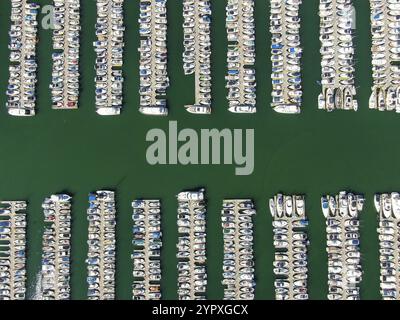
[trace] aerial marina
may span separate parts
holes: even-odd
[[[166,92],[169,86],[169,80],[167,68],[168,61],[167,48],[167,0],[157,1],[159,0],[140,0],[140,16],[139,21],[140,45],[139,49],[140,55],[140,87],[139,91],[140,95],[140,106],[139,111],[146,115],[159,115],[164,116],[168,115],[168,109],[166,96]]]
[[[328,257],[328,300],[360,300],[360,285],[363,273],[361,263],[359,222],[359,215],[363,209],[364,203],[364,196],[349,192],[341,191],[338,195],[332,196],[328,195],[321,197],[321,203],[323,214],[326,219],[327,249]]]
[[[256,212],[252,199],[227,199],[223,201],[223,208],[221,214],[221,220],[223,231],[224,248],[223,271],[223,277],[222,284],[224,288],[224,300],[254,300],[255,296],[255,287],[256,285],[255,278],[253,246],[253,218]]]
[[[140,307],[146,299],[161,307],[168,300],[198,300],[199,306],[223,299],[230,305],[251,305],[250,300],[400,300],[400,194],[399,173],[400,149],[395,148],[400,129],[396,113],[400,113],[400,0],[224,0],[137,0],[0,0],[0,30],[3,34],[0,44],[1,91],[0,134],[3,148],[0,193],[0,302],[7,300],[133,300]],[[157,141],[150,141],[153,132],[163,132]],[[159,163],[148,158],[152,146]],[[335,110],[351,110],[360,112],[331,112]],[[187,301],[175,302],[183,308]]]
[[[88,273],[87,277],[88,289],[88,300],[115,300],[115,264],[116,242],[115,231],[116,219],[115,196],[114,191],[102,190],[89,194],[89,207],[87,211],[87,218],[89,223],[88,232],[88,253],[86,262]]]
[[[228,71],[226,77],[226,87],[228,90],[227,98],[229,102],[229,111],[235,113],[256,113],[256,90],[255,65],[256,58],[255,51],[255,33],[254,10],[254,0],[228,0],[226,10],[226,26],[228,43],[227,60]]]
[[[178,273],[178,300],[206,300],[207,275],[206,262],[207,258],[206,249],[206,202],[204,189],[200,189],[195,191],[186,191],[180,192],[177,196],[178,201],[177,222],[179,237],[177,245]]]
[[[184,21],[183,25],[184,37],[183,67],[185,76],[194,75],[195,81],[195,103],[192,105],[186,105],[185,108],[189,113],[198,114],[211,114],[211,104],[212,100],[211,95],[211,16],[212,12],[211,7],[211,1],[207,0],[202,0],[198,1],[192,0],[183,0],[183,13]]]
[[[124,46],[125,46],[124,37],[125,28],[124,23],[123,8],[124,0],[96,0],[97,8],[96,34],[97,40],[93,44],[96,55],[95,69],[96,71],[95,83],[96,91],[96,112],[101,116],[119,115],[123,104],[123,87],[124,79],[122,71]]]
[[[400,255],[399,251],[400,247],[400,195],[397,191],[391,193],[375,194],[374,199],[374,205],[378,215],[378,220],[379,226],[377,230],[379,235],[380,271],[380,291],[381,295],[384,300],[400,300],[400,276],[399,271],[400,259]]]
[[[355,42],[356,18],[353,0],[319,0],[321,73],[321,92],[318,96],[318,108],[326,111],[341,110],[358,110],[359,104],[356,97],[355,64]],[[303,99],[302,62],[303,50],[300,37],[301,22],[300,11],[303,0],[280,1],[269,0],[271,47],[270,57],[272,65],[271,74],[272,85],[271,98],[272,109],[278,113],[297,114],[301,112]],[[228,44],[226,61],[227,71],[225,76],[228,110],[233,113],[256,113],[257,107],[255,0],[227,0],[225,8],[225,30]],[[139,0],[139,7],[139,112],[145,115],[167,116],[169,112],[167,92],[170,86],[167,40],[168,29],[167,12],[167,0]],[[97,114],[102,116],[119,115],[124,104],[123,97],[124,78],[123,73],[125,39],[124,0],[96,0],[95,40],[93,45],[96,56],[95,63],[95,104]],[[32,116],[36,114],[37,57],[39,4],[29,0],[10,0],[12,9],[9,36],[10,64],[6,107],[11,116]],[[81,0],[53,0],[52,41],[52,71],[50,85],[52,109],[77,109],[79,105],[80,90]],[[398,64],[400,57],[397,13],[400,5],[395,1],[370,0],[372,47],[372,91],[368,104],[370,109],[384,110],[400,112],[400,70]],[[194,77],[194,104],[184,105],[187,112],[195,114],[210,114],[212,110],[211,34],[212,5],[210,0],[184,0],[182,4],[183,14],[183,53],[182,58],[184,75]]]
[[[355,37],[356,24],[353,0],[319,0],[318,15],[320,19],[319,33],[321,61],[321,92],[318,96],[318,108],[326,111],[341,110],[358,110],[355,74]],[[297,114],[301,112],[303,99],[302,62],[303,50],[300,37],[301,22],[300,11],[303,0],[280,1],[269,0],[271,47],[270,57],[272,65],[271,74],[272,85],[271,98],[272,109],[278,113]],[[257,109],[256,50],[255,0],[227,0],[225,8],[225,31],[228,43],[226,60],[227,70],[225,77],[228,106],[229,111],[235,113],[255,113]],[[145,115],[167,116],[169,112],[167,92],[170,86],[167,40],[168,29],[167,12],[167,0],[139,0],[139,7],[139,103],[138,111]],[[32,0],[10,0],[12,11],[10,17],[11,23],[9,31],[9,78],[6,92],[8,113],[13,116],[34,116],[36,112],[36,93],[38,64],[36,50],[39,43],[38,32],[40,5]],[[93,43],[95,54],[95,103],[97,115],[119,115],[124,104],[123,97],[124,78],[123,70],[125,40],[124,9],[124,0],[96,0],[97,16],[95,27],[96,39]],[[80,93],[81,0],[53,0],[52,41],[52,73],[49,87],[51,94],[51,105],[53,109],[78,109]],[[400,5],[395,1],[369,0],[371,16],[372,56],[372,75],[373,83],[368,104],[370,109],[384,110],[400,112],[400,70],[398,65],[400,57],[397,13]],[[182,4],[183,14],[183,53],[182,58],[184,75],[194,77],[194,104],[184,105],[187,112],[195,114],[210,114],[212,110],[211,74],[211,27],[212,5],[210,0],[184,0]]]
[[[52,58],[53,62],[52,79],[50,86],[52,97],[52,109],[77,109],[79,96],[79,80],[80,76],[79,71],[80,35],[80,0],[54,0],[54,11],[53,50]]]
[[[354,8],[352,4],[352,0],[320,0],[319,12],[320,20],[320,37],[321,47],[320,52],[322,57],[321,64],[321,79],[322,92],[318,98],[318,108],[330,112],[334,110],[358,110],[358,103],[356,99],[356,90],[354,73],[355,71],[355,63],[354,58],[355,54],[354,41],[353,41],[355,25],[355,19]]]
[[[12,11],[11,14],[11,25],[9,33],[10,39],[9,46],[10,54],[9,77],[7,91],[6,90],[7,99],[6,106],[9,114],[13,116],[35,116],[36,98],[37,68],[36,48],[38,41],[38,25],[37,16],[40,8],[37,3],[26,0],[11,0]]]
[[[302,50],[300,40],[300,21],[299,10],[303,0],[296,0],[283,2],[279,0],[271,0],[270,32],[271,34],[271,50],[272,72],[271,76],[272,82],[272,101],[271,106],[275,112],[289,114],[297,114],[301,112],[302,100],[301,60],[302,54]]]
[[[71,197],[66,194],[55,194],[45,199],[42,205],[44,216],[45,227],[43,232],[42,247],[41,286],[41,291],[40,295],[43,300],[70,300],[70,262],[71,240]]]
[[[399,33],[399,21],[398,16],[399,8],[399,3],[395,1],[375,0],[370,0],[371,14],[372,52],[372,68],[373,84],[372,91],[369,102],[369,108],[381,111],[393,111],[400,112],[400,71],[399,64],[400,60]]]
[[[289,195],[278,193],[268,200],[272,221],[274,257],[270,267],[274,275],[271,285],[274,289],[276,300],[309,300],[308,275],[308,250],[310,243],[308,235],[309,220],[306,213],[305,196],[297,194]],[[365,201],[363,195],[342,191],[335,195],[325,195],[321,197],[322,212],[326,219],[326,248],[328,259],[328,300],[359,300],[363,269],[361,265],[360,236],[360,214],[363,210]],[[256,284],[254,241],[254,218],[257,212],[252,199],[224,199],[222,203],[221,218],[223,245],[222,274],[223,300],[254,300]],[[208,281],[207,269],[206,222],[207,207],[204,189],[181,191],[177,196],[177,229],[179,237],[177,243],[178,299],[183,300],[205,300]],[[44,225],[42,236],[42,253],[37,300],[71,300],[71,243],[72,199],[69,194],[52,194],[43,201]],[[131,299],[136,300],[159,300],[163,299],[162,268],[163,260],[161,255],[164,235],[161,219],[161,199],[137,199],[132,202],[132,240],[133,250],[131,255],[133,278]],[[114,191],[100,190],[89,194],[88,223],[87,284],[89,300],[115,300],[116,236],[116,212]],[[0,300],[26,300],[26,213],[27,205],[25,201],[1,201],[0,206]],[[400,193],[374,194],[373,205],[378,214],[378,229],[375,235],[379,243],[380,287],[382,300],[399,300],[400,278],[398,272],[400,261]]]
[[[160,200],[136,200],[132,202],[133,212],[132,218],[134,223],[133,230],[133,241],[134,249],[132,257],[133,261],[133,274],[134,278],[133,291],[133,300],[160,300],[162,296],[160,287],[161,279],[161,255],[162,243],[161,220],[161,205]]]
[[[275,287],[275,296],[277,300],[308,300],[308,248],[309,242],[307,232],[308,221],[306,216],[305,207],[305,197],[301,195],[288,195],[278,194],[269,200],[270,211],[273,219],[275,258],[273,264],[273,269],[276,279],[274,283]]]
[[[26,211],[27,203],[24,201],[1,201],[0,204],[0,300],[24,300],[26,296]]]

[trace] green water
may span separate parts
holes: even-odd
[[[306,193],[310,226],[310,298],[325,299],[327,292],[327,271],[324,223],[319,201],[321,194],[347,189],[365,193],[367,202],[361,217],[364,278],[362,285],[362,299],[379,299],[379,277],[377,225],[372,199],[374,192],[400,190],[399,173],[400,150],[395,147],[400,132],[398,114],[368,111],[371,78],[368,0],[354,1],[357,9],[357,74],[360,112],[336,112],[330,114],[317,110],[317,98],[320,88],[316,81],[320,80],[318,26],[318,0],[304,0],[301,12],[303,21],[302,40],[304,49],[304,112],[298,116],[278,115],[269,108],[271,87],[270,80],[268,17],[268,0],[256,0],[258,108],[257,115],[236,115],[228,113],[224,78],[226,70],[225,0],[213,0],[212,59],[214,111],[211,116],[195,116],[187,113],[182,106],[194,102],[194,78],[185,77],[181,68],[182,36],[181,2],[172,0],[168,2],[169,34],[169,67],[171,86],[168,93],[170,116],[162,119],[142,116],[137,112],[138,98],[138,0],[126,1],[125,108],[122,116],[110,118],[96,116],[94,109],[94,26],[96,17],[94,0],[82,0],[82,39],[81,54],[82,92],[79,111],[54,111],[50,109],[51,45],[51,30],[40,30],[38,88],[38,116],[27,119],[11,118],[5,111],[5,96],[8,74],[8,37],[10,1],[1,0],[0,10],[0,93],[0,143],[2,150],[0,165],[0,199],[25,199],[29,201],[28,220],[28,271],[29,295],[33,294],[36,276],[40,266],[42,221],[41,202],[48,194],[64,191],[74,195],[73,209],[72,266],[72,298],[86,299],[86,283],[87,193],[102,187],[117,190],[118,214],[117,299],[131,299],[131,200],[137,197],[162,198],[164,239],[162,291],[166,299],[177,298],[175,245],[177,240],[176,219],[176,194],[183,189],[205,186],[208,194],[208,298],[222,299],[222,229],[220,225],[220,211],[223,197],[253,197],[259,211],[255,219],[256,299],[274,299],[272,264],[273,255],[271,218],[267,209],[267,199],[277,192]],[[235,177],[233,166],[149,166],[145,159],[145,135],[151,127],[168,128],[168,120],[177,120],[179,128],[254,128],[256,136],[255,172],[250,176]],[[51,0],[40,0],[41,5],[50,4]]]

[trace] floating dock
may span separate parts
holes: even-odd
[[[161,220],[161,205],[160,200],[136,200],[132,202],[134,227],[133,228],[133,239],[134,249],[132,257],[133,261],[133,274],[134,278],[133,291],[133,300],[161,300],[161,294],[160,284],[161,280],[161,253],[162,243]]]

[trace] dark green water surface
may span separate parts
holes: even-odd
[[[168,1],[169,35],[169,67],[171,86],[168,92],[170,114],[168,118],[145,117],[138,113],[138,7],[138,0],[126,0],[126,4],[125,107],[121,116],[108,118],[96,116],[94,102],[94,54],[92,43],[95,39],[96,4],[94,0],[82,0],[82,39],[81,54],[82,92],[79,111],[51,111],[49,85],[51,78],[51,31],[40,29],[38,87],[38,115],[34,118],[21,119],[8,116],[5,107],[5,93],[8,76],[8,38],[10,1],[0,0],[0,144],[2,148],[0,163],[0,199],[26,199],[29,203],[28,250],[28,272],[29,296],[33,295],[37,272],[40,267],[42,220],[41,202],[48,194],[65,191],[73,195],[72,294],[73,299],[86,299],[86,267],[85,263],[87,230],[86,212],[88,192],[101,188],[111,188],[117,190],[118,214],[117,299],[130,299],[132,278],[131,254],[131,200],[138,197],[161,198],[163,205],[163,228],[164,238],[162,287],[165,299],[177,298],[175,245],[177,240],[176,215],[176,194],[183,189],[203,186],[207,188],[208,202],[208,298],[222,299],[222,229],[220,225],[220,211],[223,197],[250,197],[255,200],[258,211],[255,221],[256,299],[274,299],[272,266],[273,254],[271,217],[267,209],[267,198],[278,192],[306,194],[311,238],[309,261],[310,297],[314,299],[326,299],[327,257],[325,251],[325,227],[320,205],[320,195],[346,189],[364,193],[368,200],[361,216],[361,228],[364,277],[362,284],[362,299],[379,299],[379,272],[377,222],[372,200],[374,192],[400,190],[400,150],[395,147],[400,135],[399,115],[367,110],[371,81],[369,5],[367,0],[354,0],[357,11],[356,49],[358,94],[360,109],[357,113],[340,111],[330,114],[317,110],[320,72],[318,0],[304,0],[301,12],[302,19],[304,108],[300,116],[277,115],[270,108],[270,37],[268,31],[269,11],[268,0],[256,0],[258,111],[256,115],[236,115],[228,113],[224,78],[226,70],[225,0],[213,0],[212,55],[214,114],[205,117],[188,114],[182,106],[194,102],[194,78],[184,76],[181,64],[182,42],[182,1]],[[168,120],[177,120],[179,128],[255,128],[255,172],[250,176],[234,176],[234,166],[151,166],[146,163],[145,152],[148,145],[145,141],[146,132],[153,127],[168,129]],[[50,4],[51,0],[40,0],[41,5]]]

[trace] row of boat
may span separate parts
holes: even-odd
[[[369,108],[374,109],[400,112],[400,69],[398,63],[400,60],[400,16],[398,15],[400,8],[400,3],[397,1],[375,0],[370,0],[371,15],[372,51],[372,60],[373,82],[372,92],[369,103]]]
[[[255,276],[253,248],[253,223],[252,219],[256,212],[253,202],[249,199],[231,199],[223,201],[223,206],[221,218],[222,222],[224,246],[223,275],[222,285],[224,286],[224,300],[253,300],[255,296]]]
[[[9,79],[6,93],[7,97],[6,106],[10,115],[17,116],[31,116],[35,115],[36,94],[37,68],[36,48],[38,40],[38,24],[37,17],[39,10],[39,4],[25,0],[11,0],[11,25],[9,33],[10,39],[8,47],[10,51]]]
[[[177,222],[179,237],[177,245],[178,271],[178,298],[181,300],[204,300],[205,296],[207,284],[206,255],[206,203],[204,189],[192,191],[183,191],[177,195],[178,201]]]
[[[160,200],[136,200],[132,202],[133,212],[132,218],[134,223],[133,232],[133,241],[134,249],[132,257],[133,261],[133,274],[134,278],[133,291],[133,300],[161,300],[161,294],[160,286],[161,276],[161,253],[162,243],[161,220],[161,207]]]
[[[79,63],[80,41],[80,0],[54,0],[54,10],[53,51],[52,58],[53,62],[52,79],[50,87],[52,98],[52,109],[74,109],[78,108],[79,90]]]
[[[354,57],[353,30],[355,27],[355,15],[353,9],[352,0],[320,0],[319,10],[320,22],[320,36],[321,48],[320,52],[322,56],[321,64],[322,72],[322,78],[321,82],[322,88],[322,92],[318,98],[318,107],[330,112],[337,109],[358,111],[358,104],[355,98],[356,92],[354,77]]]
[[[70,263],[71,241],[71,197],[66,194],[55,194],[45,199],[42,205],[44,216],[44,228],[42,242],[42,253],[41,282],[40,280],[41,290],[40,295],[42,300],[68,300],[70,297]]]
[[[320,0],[319,7],[320,25],[322,93],[318,96],[318,108],[330,111],[338,109],[357,111],[358,107],[354,77],[354,46],[353,41],[355,22],[352,0]],[[272,37],[271,53],[272,65],[272,107],[276,112],[295,114],[300,112],[302,102],[300,28],[299,8],[303,0],[270,0],[271,9],[270,30]],[[11,0],[10,61],[6,103],[9,114],[15,116],[35,116],[37,70],[36,47],[38,40],[38,21],[39,5],[29,0]],[[228,0],[226,8],[226,28],[228,41],[226,87],[228,91],[229,111],[237,113],[256,113],[255,42],[254,0]],[[94,43],[96,58],[95,66],[96,110],[99,115],[118,115],[122,107],[124,78],[122,73],[124,42],[123,0],[96,0],[97,8],[96,35],[97,39]],[[147,115],[168,115],[166,92],[169,86],[167,67],[167,0],[140,0],[140,68],[140,112]],[[396,63],[400,61],[399,36],[399,5],[396,1],[370,0],[371,16],[373,84],[369,107],[374,109],[400,112],[400,69]],[[54,18],[51,91],[52,107],[56,109],[78,109],[79,92],[80,0],[54,0]],[[183,0],[184,38],[183,68],[186,75],[195,75],[195,104],[185,106],[190,113],[211,114],[211,4],[209,0]]]
[[[26,209],[27,205],[25,201],[2,201],[0,204],[0,300],[24,300],[26,293]]]
[[[384,300],[396,300],[400,299],[400,277],[399,273],[400,267],[400,257],[399,253],[400,243],[400,194],[397,192],[393,192],[389,194],[385,193],[381,194],[376,194],[374,200],[375,208],[378,213],[379,219],[379,226],[377,230],[379,235],[380,271],[380,288],[381,294]]]
[[[293,0],[287,1],[271,0],[270,32],[272,35],[271,43],[272,79],[272,107],[277,113],[295,114],[300,113],[302,104],[301,65],[302,49],[300,46],[300,23],[299,10],[303,0]]]
[[[149,115],[160,115],[164,116],[168,115],[168,110],[166,96],[166,91],[169,86],[169,79],[167,69],[168,56],[167,53],[167,0],[140,0],[140,16],[139,20],[140,46],[139,50],[140,54],[140,91],[140,106],[139,111],[144,114]]]
[[[228,91],[227,97],[229,104],[228,110],[235,113],[256,113],[256,96],[255,59],[256,55],[255,48],[255,33],[254,10],[254,0],[228,0],[226,8],[226,25],[228,45],[227,58],[227,65],[228,71],[226,77],[226,87]]]
[[[183,24],[184,38],[183,67],[185,75],[195,75],[195,104],[184,106],[189,113],[200,114],[211,114],[211,12],[211,4],[210,0],[183,0],[183,14],[184,20]]]
[[[273,269],[276,279],[274,283],[275,287],[275,296],[277,300],[308,300],[308,285],[307,281],[308,277],[308,252],[307,248],[309,244],[308,236],[306,230],[308,223],[305,210],[305,197],[301,195],[284,195],[279,193],[269,200],[270,211],[273,218],[274,245],[275,249],[275,258],[273,263],[274,269]]]
[[[88,255],[86,260],[88,273],[87,279],[88,287],[88,300],[111,300],[115,299],[115,274],[116,244],[115,231],[116,219],[115,196],[114,191],[102,190],[93,193],[89,194],[89,207],[87,211],[87,218],[89,223],[88,230]]]
[[[362,274],[360,246],[359,215],[363,209],[365,200],[363,195],[342,191],[335,195],[326,195],[321,198],[322,211],[326,219],[326,238],[328,261],[328,300],[360,299],[360,285]],[[307,259],[309,242],[306,230],[308,224],[304,196],[278,194],[268,201],[273,220],[275,256],[273,265],[276,299],[308,299],[307,279],[308,267]],[[249,199],[228,199],[223,201],[221,216],[224,243],[223,274],[224,299],[254,299],[255,279],[254,275],[253,230],[253,218],[256,213],[253,201]],[[204,189],[179,192],[177,222],[179,237],[177,245],[178,295],[180,299],[204,299],[207,286],[206,253],[206,202]],[[40,274],[40,299],[70,299],[71,196],[64,194],[55,194],[45,199],[42,206],[45,219],[43,237],[42,264]],[[115,236],[116,214],[114,192],[102,190],[90,194],[87,215],[89,223],[87,269],[88,299],[115,299],[115,263],[116,241]],[[133,213],[133,295],[134,299],[152,299],[157,300],[161,298],[161,251],[162,247],[161,200],[140,200],[132,201]],[[0,300],[25,299],[26,281],[26,201],[2,201],[0,205]],[[378,214],[381,276],[380,281],[382,299],[400,299],[399,253],[400,237],[400,193],[393,192],[374,195],[374,204]]]
[[[364,198],[362,195],[357,195],[350,192],[341,191],[339,194],[332,196],[328,195],[321,197],[321,202],[323,213],[326,218],[327,249],[328,257],[328,300],[360,300],[360,289],[359,285],[362,280],[361,256],[360,251],[359,214],[363,210]]]
[[[93,43],[96,54],[95,70],[96,70],[95,84],[96,102],[96,112],[100,115],[119,115],[123,104],[123,87],[124,79],[122,74],[124,42],[124,31],[125,31],[123,11],[124,0],[96,0],[97,10],[97,18],[95,27],[97,40]]]

